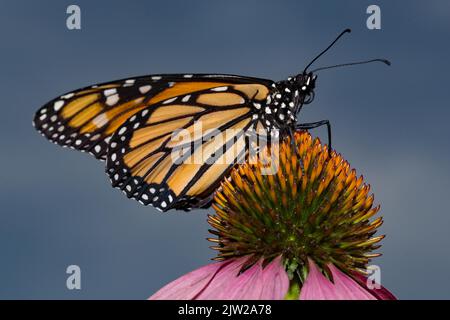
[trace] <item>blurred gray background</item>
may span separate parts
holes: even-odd
[[[449,211],[450,163],[449,138],[450,5],[448,1],[259,1],[51,1],[2,1],[0,5],[0,260],[0,298],[56,299],[145,299],[168,281],[208,262],[214,255],[207,241],[206,211],[162,214],[126,198],[118,191],[111,188],[102,164],[85,154],[60,148],[46,141],[31,126],[32,115],[44,103],[62,93],[99,82],[152,73],[232,73],[280,80],[298,72],[346,26],[354,30],[315,65],[320,66],[375,57],[392,59],[392,68],[377,64],[325,71],[318,75],[316,100],[300,114],[305,122],[330,118],[333,126],[334,146],[370,183],[385,220],[382,230],[386,235],[381,251],[384,255],[374,261],[382,270],[382,283],[402,299],[450,299]],[[66,27],[66,6],[77,3],[82,9],[82,30],[70,32]],[[376,3],[382,8],[382,30],[366,29],[366,6]],[[82,271],[82,289],[70,291],[66,288],[66,266],[78,264]],[[313,133],[324,138],[323,129]]]

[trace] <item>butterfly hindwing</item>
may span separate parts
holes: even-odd
[[[268,89],[259,84],[221,84],[220,86],[204,87],[198,91],[166,99],[138,112],[117,129],[110,142],[107,161],[107,171],[114,187],[120,188],[128,197],[136,199],[146,205],[150,204],[163,211],[173,208],[186,209],[198,205],[211,194],[221,179],[234,165],[245,157],[247,144],[245,132],[256,122],[251,118],[254,112],[253,103],[266,99]]]

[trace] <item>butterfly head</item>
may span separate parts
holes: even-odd
[[[301,104],[308,104],[312,102],[314,98],[315,94],[314,92],[317,75],[315,75],[311,72],[307,72],[309,73],[304,73],[300,74],[295,77],[295,84],[296,92],[298,92],[296,99],[296,105]]]
[[[317,76],[310,72],[293,76],[273,84],[272,92],[267,99],[267,108],[263,109],[262,117],[265,121],[268,127],[274,126],[278,128],[288,128],[297,122],[297,116],[303,104],[308,104],[312,102],[314,98],[314,90]]]

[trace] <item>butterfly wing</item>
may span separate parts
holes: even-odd
[[[49,102],[39,109],[35,115],[33,123],[37,130],[49,140],[59,145],[91,153],[98,159],[105,160],[109,142],[113,133],[129,118],[138,112],[149,107],[149,111],[161,101],[211,88],[225,86],[232,84],[244,84],[260,86],[260,90],[271,84],[270,80],[236,76],[232,75],[210,75],[206,74],[186,75],[155,75],[119,80],[83,88],[63,95]]]
[[[253,116],[257,111],[254,104],[259,105],[266,99],[269,92],[269,86],[261,83],[238,83],[234,82],[206,88],[169,98],[152,105],[135,114],[116,130],[109,145],[107,161],[107,171],[113,186],[122,190],[129,198],[133,198],[146,205],[150,204],[163,211],[173,208],[186,210],[207,204],[208,198],[224,176],[237,163],[245,158],[248,144],[246,132],[249,128],[256,127],[258,123]]]

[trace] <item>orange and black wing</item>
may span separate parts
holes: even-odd
[[[172,208],[187,210],[208,204],[209,197],[223,178],[236,163],[244,160],[247,152],[248,142],[246,135],[249,129],[256,129],[258,121],[254,114],[259,112],[255,105],[259,105],[265,101],[269,92],[269,86],[262,83],[239,83],[235,82],[221,83],[214,81],[214,83],[205,82],[200,85],[196,83],[196,89],[157,102],[143,109],[131,117],[116,130],[109,144],[107,160],[107,172],[114,187],[121,189],[129,198],[133,198],[146,205],[150,204],[164,212]]]
[[[162,101],[181,96],[187,97],[189,94],[216,87],[221,87],[234,84],[239,85],[255,86],[264,92],[271,82],[270,80],[243,77],[230,75],[211,75],[205,74],[189,75],[153,75],[119,80],[83,88],[63,95],[49,102],[39,109],[35,115],[33,123],[37,130],[50,141],[63,146],[91,153],[98,159],[104,160],[106,156],[110,139],[114,132],[128,119],[138,112],[144,109],[151,111]]]

